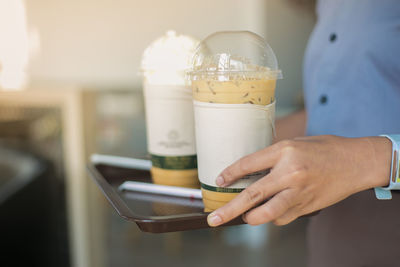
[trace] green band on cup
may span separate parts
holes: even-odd
[[[239,193],[245,189],[241,188],[230,188],[216,187],[212,186],[202,183],[201,184],[201,188],[205,189],[206,190],[217,192],[226,193]]]
[[[197,156],[195,155],[183,156],[160,156],[152,154],[151,155],[152,166],[164,169],[179,170],[192,169],[196,169],[197,167]]]

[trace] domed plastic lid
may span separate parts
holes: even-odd
[[[192,66],[188,72],[188,76],[192,80],[215,78],[219,80],[228,80],[248,78],[261,79],[278,79],[282,78],[281,71],[279,70],[277,60],[273,51],[266,41],[260,36],[254,33],[247,31],[227,31],[223,32],[217,32],[204,39],[197,47],[192,60]]]

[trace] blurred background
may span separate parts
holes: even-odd
[[[163,234],[142,233],[135,224],[125,221],[116,214],[99,190],[87,175],[85,170],[90,154],[95,153],[134,157],[146,155],[146,135],[141,78],[138,74],[142,53],[149,44],[168,30],[202,39],[211,33],[222,30],[250,30],[264,37],[275,51],[284,78],[277,83],[277,112],[280,117],[302,107],[302,60],[307,41],[315,22],[314,1],[300,0],[169,0],[34,0],[0,0],[0,227],[1,265],[58,266],[155,266],[161,264],[168,266],[305,266],[306,255],[304,231],[307,223],[306,219],[300,219],[288,226],[278,227],[269,224],[256,227],[236,226],[210,230],[200,230]]]

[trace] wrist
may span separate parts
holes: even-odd
[[[391,167],[392,153],[392,143],[388,138],[384,137],[365,137],[366,141],[370,144],[370,154],[371,160],[370,173],[368,181],[368,188],[381,187],[387,186],[390,182]]]

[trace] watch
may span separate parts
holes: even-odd
[[[374,188],[375,194],[377,199],[382,200],[388,200],[392,199],[391,189],[392,190],[400,190],[400,139],[400,135],[380,135],[380,136],[388,138],[392,143],[392,154],[391,163],[390,182],[388,186],[386,187],[378,187]]]

